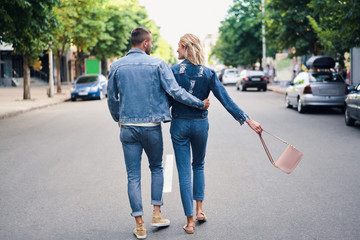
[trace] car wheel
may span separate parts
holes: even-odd
[[[76,98],[72,97],[71,96],[71,101],[76,101]]]
[[[267,87],[265,87],[264,86],[263,91],[267,91]]]
[[[297,111],[300,113],[304,113],[306,111],[306,107],[304,107],[300,98],[298,98],[297,107]]]
[[[355,123],[355,119],[351,118],[349,114],[347,107],[345,110],[345,122],[347,126],[353,126]]]
[[[285,100],[285,104],[286,108],[292,108],[293,107],[290,103],[290,101],[288,96],[286,93]]]
[[[238,84],[237,85],[236,83],[236,88],[239,92],[240,88]]]
[[[241,91],[246,91],[246,87],[242,86],[241,89]]]

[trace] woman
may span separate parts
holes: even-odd
[[[187,224],[183,227],[187,234],[194,233],[195,225],[193,214],[193,200],[196,200],[196,220],[202,221],[206,221],[206,216],[203,210],[203,205],[205,185],[204,170],[205,156],[209,125],[207,117],[207,110],[199,110],[187,106],[175,101],[172,104],[172,121],[170,130],[175,154],[180,186],[181,197],[185,214],[187,218]],[[215,71],[204,66],[203,67],[204,57],[200,42],[198,38],[192,34],[186,34],[180,38],[178,46],[178,60],[185,60],[179,64],[172,67],[172,70],[179,85],[195,96],[201,99],[207,99],[211,90],[215,96],[227,110],[241,125],[246,122],[253,130],[259,134],[263,131],[261,125],[253,120],[246,114],[234,103],[217,77]],[[193,187],[191,180],[191,165],[193,172]],[[190,146],[191,146],[193,159],[191,164],[191,160]]]

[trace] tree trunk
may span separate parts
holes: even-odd
[[[317,43],[314,43],[313,49],[313,53],[316,57],[319,53],[318,52],[318,47]]]
[[[61,93],[62,92],[61,85],[61,61],[62,55],[59,50],[58,52],[57,50],[56,57],[56,72],[57,88],[57,93]]]
[[[24,100],[28,100],[31,99],[30,90],[30,71],[28,57],[24,55],[23,56],[23,98]]]
[[[108,76],[108,72],[107,74],[108,70],[108,64],[107,59],[102,59],[101,62],[101,68],[102,74],[107,78]]]
[[[83,52],[81,51],[77,51],[77,55],[76,68],[76,78],[83,74],[83,68],[82,70],[83,60]]]

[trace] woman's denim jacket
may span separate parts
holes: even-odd
[[[171,67],[172,70],[179,85],[184,88],[190,93],[202,100],[208,98],[210,91],[212,91],[215,96],[232,116],[242,125],[249,117],[244,111],[239,108],[230,97],[218,78],[214,70],[201,65],[193,65],[189,60],[185,59],[182,63]],[[208,114],[208,110],[202,110],[189,107],[177,102],[172,101],[172,117],[175,118],[189,119],[198,118],[206,118]]]
[[[163,60],[148,55],[143,51],[139,49],[131,49],[126,56],[114,62],[111,67],[109,75],[108,88],[108,107],[113,118],[116,122],[123,123],[141,123],[170,121],[171,119],[167,94],[184,104],[201,109],[205,107],[204,102],[188,93],[178,85],[170,68]]]

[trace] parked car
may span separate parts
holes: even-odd
[[[225,69],[223,74],[222,77],[222,82],[224,85],[229,84],[235,84],[239,76],[239,71],[236,69]]]
[[[263,71],[253,70],[245,70],[241,71],[240,76],[236,82],[236,86],[237,90],[247,91],[247,88],[256,88],[260,91],[261,89],[265,91],[267,90],[267,78],[264,73]]]
[[[100,99],[100,100],[107,96],[107,81],[108,81],[104,75],[100,74],[98,75],[83,75],[79,76],[73,84],[71,90],[71,100],[74,101],[79,98],[82,99]]]
[[[345,99],[348,92],[347,85],[342,77],[338,73],[331,70],[335,66],[335,62],[331,57],[323,56],[317,56],[310,58],[307,64],[310,70],[307,72],[300,72],[290,84],[286,90],[285,103],[287,108],[296,107],[299,113],[304,113],[308,107],[314,106],[333,107],[338,107],[344,110]]]
[[[348,87],[349,91],[351,91],[347,96],[347,97],[345,101],[345,121],[346,125],[350,126],[354,125],[356,121],[360,121],[360,84],[358,84],[356,88],[354,86],[350,86]]]

